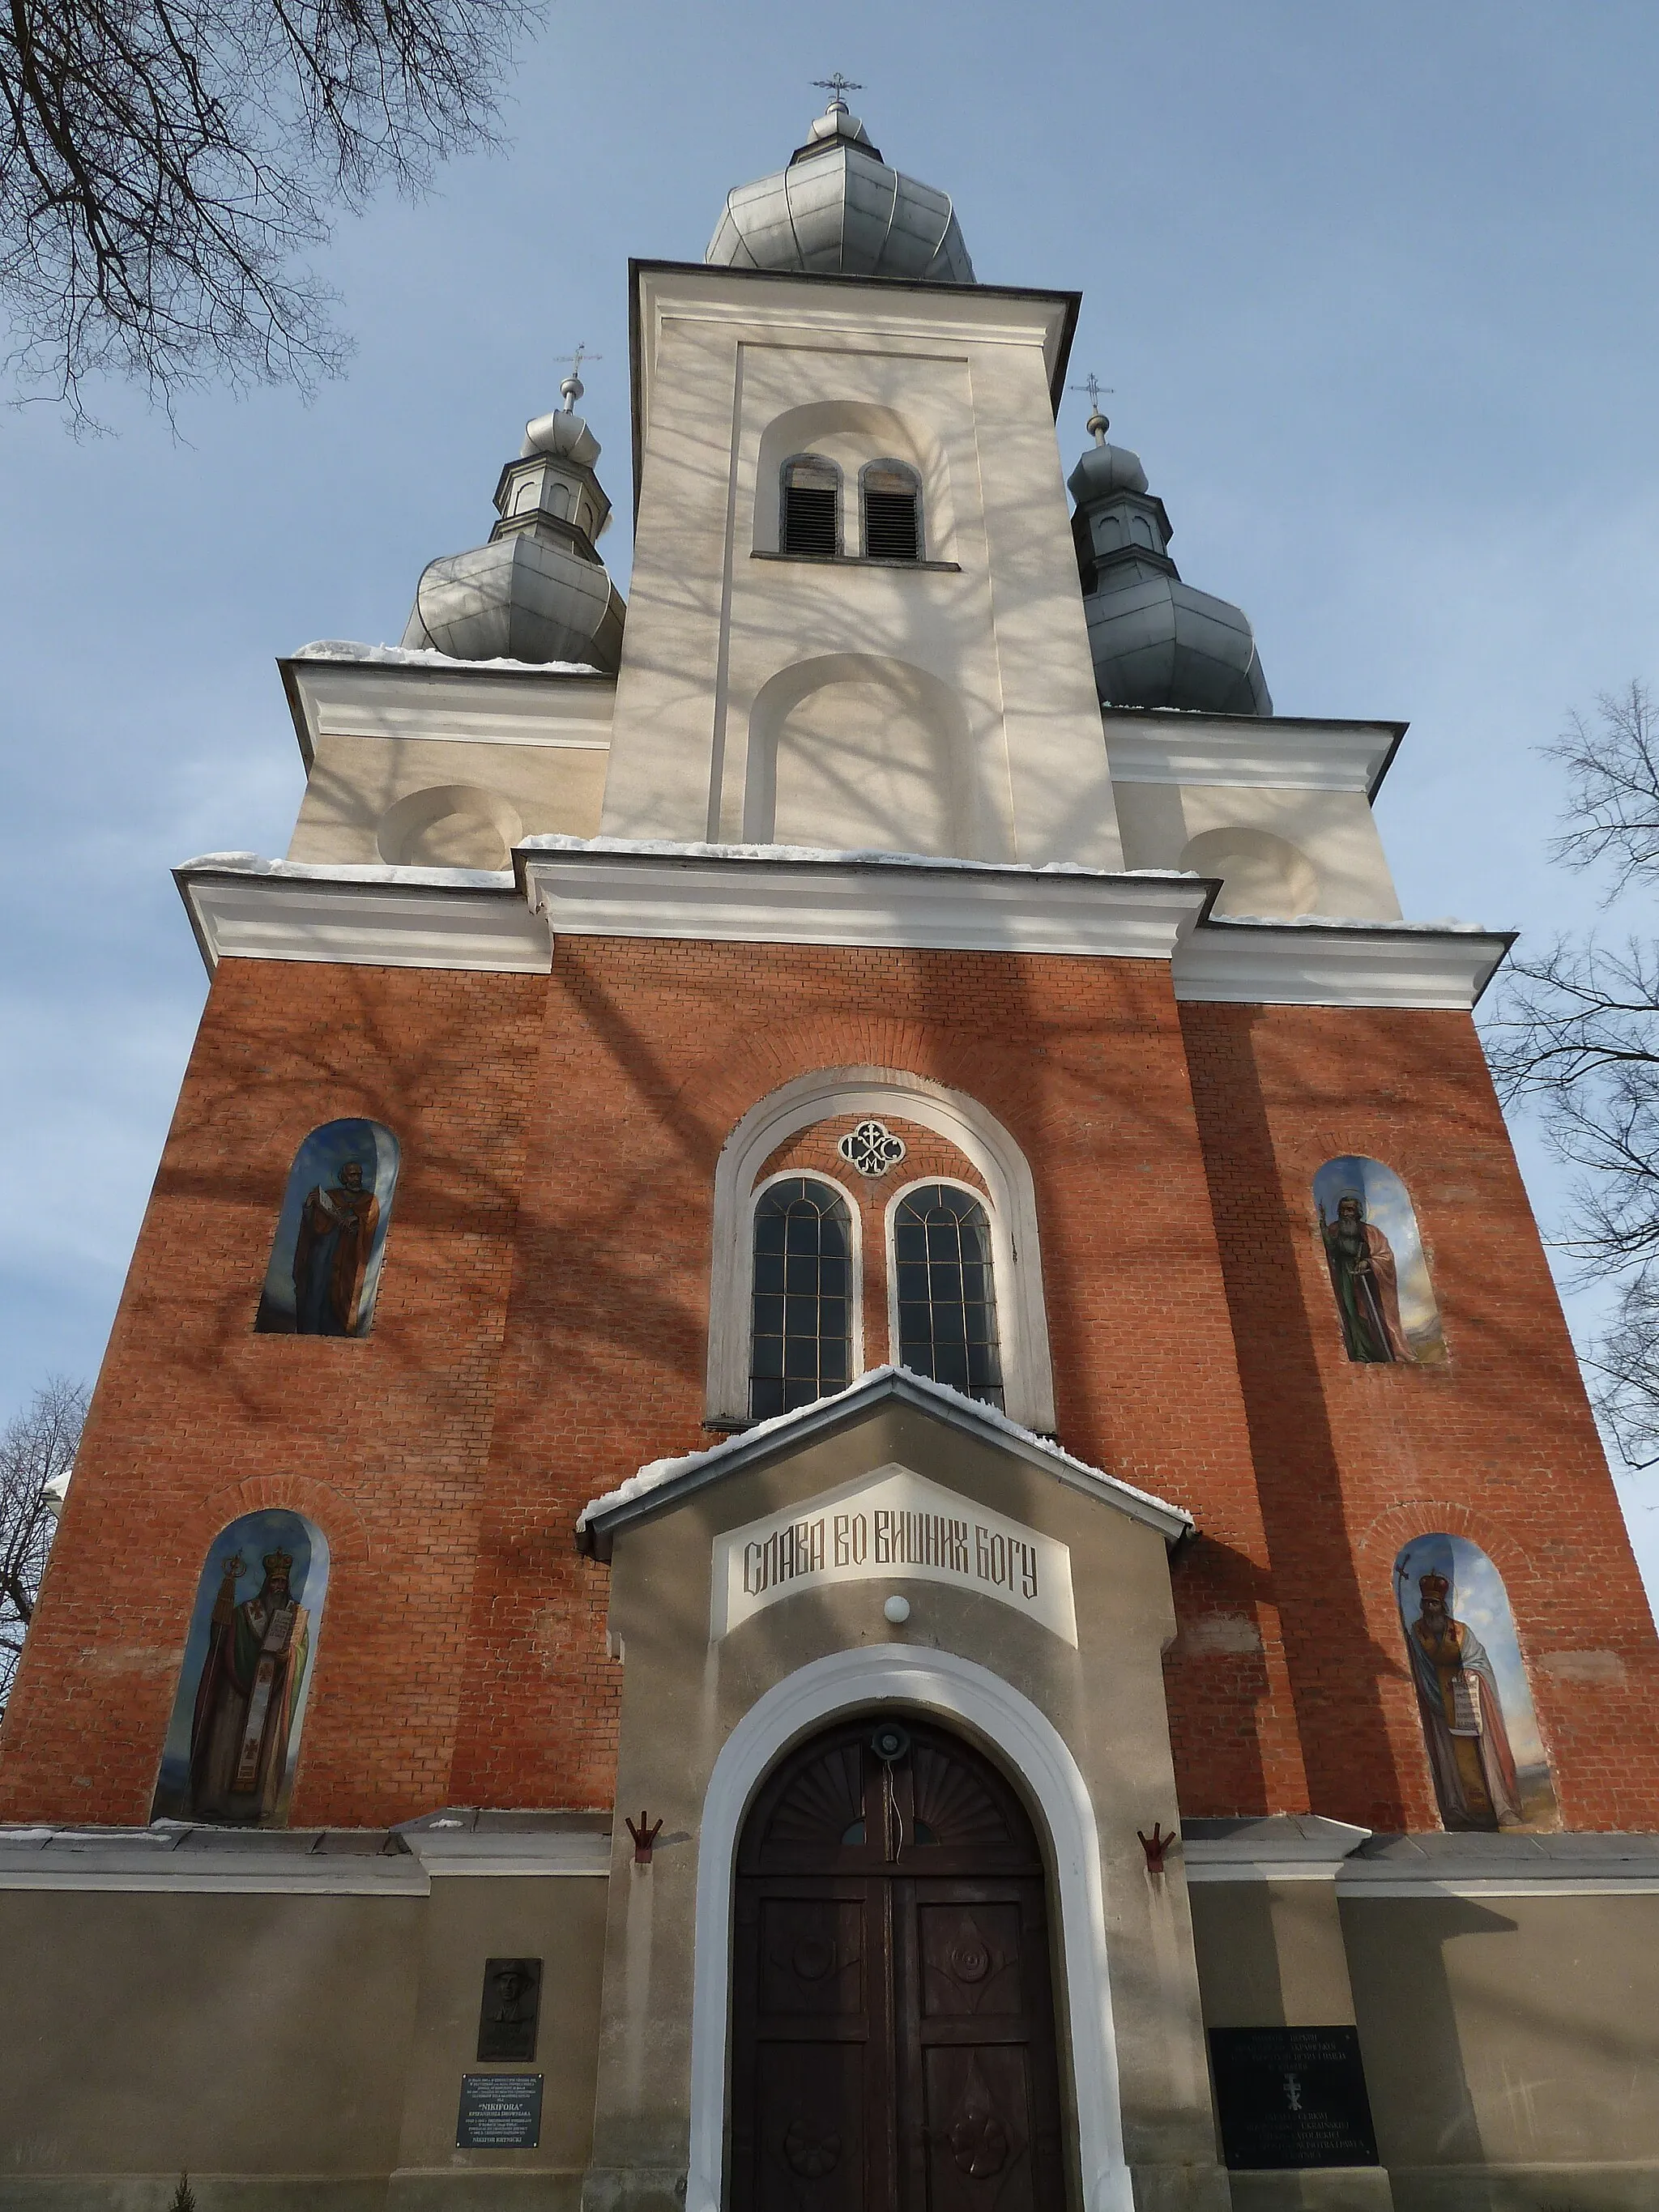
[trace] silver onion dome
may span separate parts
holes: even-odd
[[[704,258],[707,264],[747,269],[972,284],[977,280],[949,197],[886,166],[860,121],[835,97],[783,171],[733,190]]]
[[[625,605],[611,582],[593,543],[610,521],[611,503],[592,471],[600,445],[574,407],[584,387],[574,374],[562,384],[564,408],[529,422],[518,459],[503,467],[494,499],[499,518],[485,546],[433,561],[422,573],[402,643],[470,660],[507,659],[533,663],[568,662],[614,671],[619,665]]]
[[[1241,609],[1183,583],[1167,550],[1172,531],[1163,501],[1151,493],[1139,456],[1106,443],[1107,419],[1096,413],[1087,425],[1096,438],[1067,482],[1077,506],[1073,522],[1098,696],[1108,705],[1266,716],[1273,711],[1249,622]]]

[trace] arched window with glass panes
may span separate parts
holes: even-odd
[[[903,1193],[895,1203],[891,1217],[892,1310],[898,1364],[1001,1409],[1004,1395],[989,1221],[983,1201],[965,1187],[932,1182]]]
[[[836,463],[819,455],[794,456],[782,467],[779,546],[783,554],[835,557],[842,550],[839,507],[841,473]]]
[[[754,1209],[750,1412],[755,1420],[787,1412],[845,1389],[851,1378],[854,1315],[853,1224],[847,1200],[836,1186],[816,1177],[792,1176],[775,1181],[761,1190]]]
[[[900,461],[884,459],[869,463],[861,472],[863,550],[866,558],[915,562],[923,557],[921,482],[915,471]]]

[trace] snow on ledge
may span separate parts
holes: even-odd
[[[592,665],[559,661],[532,663],[506,658],[471,660],[447,655],[432,648],[417,648],[338,640],[322,640],[307,643],[289,657],[293,659],[358,663],[459,671],[485,670],[530,675],[604,676],[609,672]]]
[[[202,870],[298,881],[375,885],[459,889],[501,892],[514,891],[512,871],[359,863],[307,864],[284,860],[267,860],[250,852],[230,851],[200,854],[179,865],[179,874]]]
[[[1185,1510],[1072,1455],[1056,1443],[1021,1425],[995,1407],[911,1370],[889,1364],[865,1372],[849,1389],[747,1426],[709,1448],[647,1463],[612,1491],[587,1503],[574,1524],[579,1532],[586,1528],[593,1516],[647,1495],[687,1474],[714,1467],[762,1439],[798,1425],[805,1416],[840,1403],[854,1404],[861,1395],[873,1395],[881,1384],[898,1378],[952,1412],[966,1411],[981,1425],[1012,1438],[1108,1492],[1127,1495],[1160,1512],[1178,1516],[1190,1528],[1195,1525]]]
[[[717,843],[664,840],[635,840],[603,836],[586,839],[562,833],[543,833],[524,837],[514,849],[528,855],[574,854],[684,860],[709,860],[834,866],[871,865],[939,872],[971,872],[1030,877],[1071,876],[1109,883],[1148,882],[1187,887],[1213,880],[1188,871],[1110,871],[1077,862],[1056,861],[1038,865],[893,851],[882,848],[832,848],[771,843]]]
[[[1071,877],[1127,885],[1193,886],[1217,881],[1201,872],[1172,869],[1106,870],[1086,864],[1060,860],[1035,864],[899,852],[878,848],[832,848],[778,844],[629,839],[607,836],[583,838],[563,833],[541,833],[522,838],[514,849],[529,856],[560,854],[833,866],[869,866],[1038,878]],[[1248,932],[1262,928],[1430,935],[1453,933],[1486,936],[1503,934],[1481,924],[1449,918],[1424,921],[1307,915],[1297,916],[1210,915],[1204,927]]]

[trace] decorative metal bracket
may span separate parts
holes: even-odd
[[[1155,1821],[1153,1832],[1150,1837],[1138,1829],[1137,1834],[1145,1852],[1148,1873],[1161,1876],[1165,1871],[1165,1856],[1171,1844],[1178,1839],[1176,1831],[1164,1835],[1159,1823]]]
[[[624,1824],[634,1844],[634,1863],[638,1865],[648,1865],[652,1863],[653,1844],[664,1824],[661,1818],[650,1824],[648,1813],[642,1808],[638,1825],[624,1815]]]

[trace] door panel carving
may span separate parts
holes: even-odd
[[[792,1753],[764,1785],[739,1838],[735,1922],[732,2212],[1062,2212],[1066,2200],[1043,1870],[1031,1822],[1010,1785],[983,1757],[944,1730],[907,1717],[903,1725],[869,1719],[841,1726]]]

